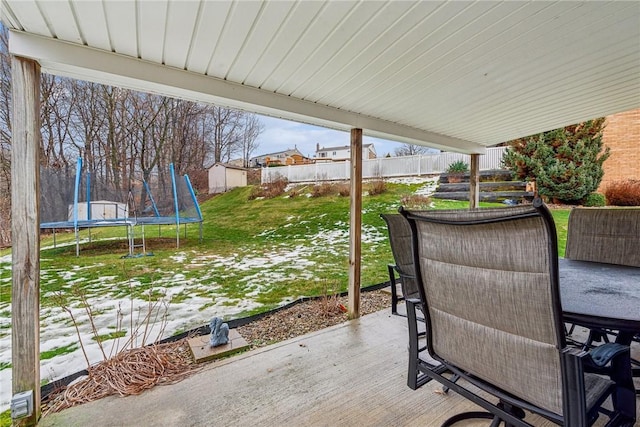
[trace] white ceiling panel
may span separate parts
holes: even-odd
[[[205,74],[206,72],[225,25],[232,3],[220,1],[218,2],[202,2],[199,15],[193,29],[194,38],[187,62],[187,69],[197,73]]]
[[[316,87],[320,86],[324,82],[318,76],[322,68],[343,48],[345,44],[359,29],[363,24],[383,6],[379,4],[367,4],[359,3],[355,4],[344,2],[338,6],[345,6],[345,10],[336,9],[335,5],[331,4],[330,8],[323,9],[313,26],[320,26],[324,27],[323,33],[328,30],[327,36],[318,45],[312,38],[312,34],[308,32],[311,43],[308,47],[307,60],[300,68],[290,70],[295,74],[290,81],[286,78],[282,79],[282,93],[296,97],[301,96],[295,92],[299,87],[306,87],[305,96]]]
[[[54,37],[77,43],[84,44],[84,41],[81,36],[75,18],[71,3],[65,2],[60,2],[40,1],[38,4],[42,15],[48,17],[47,21]]]
[[[431,5],[427,2],[425,3],[433,8],[425,10],[420,15],[424,18],[416,25],[410,25],[403,20],[396,23],[399,28],[404,29],[405,34],[399,42],[395,44],[375,61],[367,66],[364,76],[366,80],[361,84],[353,84],[351,88],[343,88],[339,91],[335,91],[335,99],[330,99],[334,105],[344,105],[344,99],[353,99],[353,94],[358,93],[370,96],[378,96],[378,90],[395,93],[400,82],[396,79],[399,73],[403,73],[400,77],[405,81],[410,80],[419,69],[413,66],[418,58],[425,53],[424,46],[428,46],[438,36],[438,32],[442,31],[444,24],[470,6],[468,2],[456,2],[450,7],[445,8],[442,4],[435,2]],[[327,98],[327,95],[319,94],[323,98]],[[367,106],[373,104],[366,102]],[[404,70],[410,70],[404,74]]]
[[[139,30],[137,17],[138,11],[136,2],[128,1],[105,1],[103,2],[109,37],[113,51],[117,53],[134,57],[139,57],[138,29]],[[162,43],[162,39],[156,41]]]
[[[334,34],[344,27],[340,25],[344,18],[350,15],[358,3],[354,1],[327,2],[318,13],[317,18],[313,20],[292,49],[290,53],[279,65],[278,73],[270,77],[265,83],[264,87],[274,87],[275,83],[279,85],[274,91],[290,95],[296,87],[304,82],[326,61],[319,52],[330,51],[322,46],[330,43]]]
[[[147,60],[158,63],[165,63],[164,53],[165,45],[165,39],[167,36],[167,24],[169,3],[165,2],[147,2],[138,2],[138,25],[140,29],[138,33],[139,52],[141,57]]]
[[[366,65],[353,60],[360,54],[366,51],[383,36],[399,11],[397,6],[405,6],[401,3],[395,6],[381,2],[360,3],[360,4],[340,25],[340,31],[335,33],[335,37],[330,40],[332,44],[326,44],[323,48],[327,50],[327,57],[307,81],[304,86],[292,92],[292,96],[301,96],[310,101],[317,102],[328,95],[327,90],[334,91],[333,78],[344,73],[350,73],[353,69],[365,79],[368,72]],[[389,7],[390,12],[386,13]]]
[[[265,4],[260,13],[259,20],[258,18],[236,60],[229,71],[226,76],[227,79],[258,87],[266,74],[260,60],[266,55],[269,55],[268,48],[273,41],[278,32],[282,30],[282,25],[274,25],[274,23],[280,23],[289,16],[296,4],[294,1],[280,1]],[[257,76],[263,77],[255,77],[253,83],[249,77],[254,71]]]
[[[251,74],[246,78],[246,84],[261,88],[270,91],[274,91],[280,84],[281,74],[276,71],[287,56],[292,56],[291,51],[305,34],[311,23],[322,8],[324,4],[321,2],[311,2],[307,4],[303,3],[296,3],[287,16],[280,20],[281,24],[273,35],[267,48],[256,63]],[[265,81],[273,75],[270,86],[265,85]]]
[[[73,2],[72,5],[76,18],[76,25],[78,25],[78,31],[82,36],[85,44],[101,50],[112,51],[106,19],[103,7],[97,8],[89,2],[80,1],[78,2]]]
[[[254,25],[256,25],[255,20],[258,15],[265,4],[257,1],[237,1],[233,3],[223,27],[222,34],[217,42],[207,69],[207,74],[215,77],[224,78],[235,61]],[[280,22],[270,22],[269,25],[275,26],[279,26]]]
[[[33,0],[28,2],[17,2],[10,4],[3,4],[3,20],[7,19],[4,24],[9,26],[14,28],[37,34],[53,37],[54,35],[50,30],[44,16],[40,11],[39,5]],[[8,19],[4,17],[9,17],[14,19]]]
[[[169,3],[168,14],[164,44],[164,63],[167,65],[185,69],[188,55],[191,51],[193,38],[193,31],[184,31],[185,26],[191,29],[195,27],[200,6],[200,2],[190,1],[173,1]]]
[[[156,0],[87,1],[75,0],[1,0],[3,23],[12,29],[10,47],[12,53],[36,59],[49,72],[243,109],[340,129],[362,127],[365,134],[465,152],[482,152],[485,146],[588,119],[640,107],[640,2],[607,1],[509,2],[487,1],[358,1]]]

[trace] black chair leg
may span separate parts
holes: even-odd
[[[395,271],[393,265],[388,265],[388,272],[390,281],[391,291],[391,306],[392,314],[396,315],[398,314],[397,309],[398,302],[397,287],[397,283],[395,277]]]
[[[442,427],[448,427],[460,421],[471,419],[491,419],[492,421],[490,425],[492,427],[498,427],[503,421],[506,427],[514,427],[514,425],[504,420],[497,415],[490,412],[478,411],[469,411],[471,412],[466,412],[455,415],[445,421],[442,425]],[[521,420],[524,420],[526,413],[520,408],[500,401],[497,406],[501,409]]]
[[[614,409],[620,412],[624,416],[635,421],[636,415],[636,392],[631,371],[628,367],[630,366],[630,357],[627,353],[626,357],[618,356],[612,360],[610,379],[618,384],[616,390],[612,395],[612,401]]]
[[[455,383],[461,377],[457,374],[455,374],[451,377],[451,381]],[[449,389],[449,387],[445,386],[443,386],[442,389],[444,393],[448,393]]]

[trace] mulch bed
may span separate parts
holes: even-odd
[[[188,347],[187,337],[176,341],[122,351],[112,358],[88,368],[88,375],[79,379],[66,387],[62,387],[49,394],[43,402],[43,415],[112,395],[126,396],[139,394],[157,385],[174,383],[180,381],[200,369],[202,365],[194,362]],[[348,320],[347,310],[348,296],[332,296],[302,302],[268,315],[237,328],[238,332],[249,342],[252,348],[261,347],[332,326]],[[382,290],[361,292],[360,313],[364,315],[390,307],[391,299],[390,294]]]

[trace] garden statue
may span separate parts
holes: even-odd
[[[227,323],[223,323],[222,319],[218,317],[214,317],[210,323],[211,336],[210,341],[210,347],[214,347],[222,345],[227,344],[229,340],[228,338],[229,328]]]

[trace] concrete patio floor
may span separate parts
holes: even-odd
[[[339,426],[402,426],[407,425],[438,426],[447,418],[457,413],[479,408],[453,392],[444,395],[439,384],[432,382],[415,391],[406,387],[407,348],[406,318],[391,315],[388,309],[352,321],[273,345],[207,364],[203,370],[177,384],[157,387],[138,396],[126,397],[111,397],[69,409],[43,418],[39,426]],[[555,425],[539,417],[530,416],[526,419],[535,426]],[[461,426],[488,426],[488,420],[457,424]],[[596,425],[604,425],[605,418],[601,417]]]

